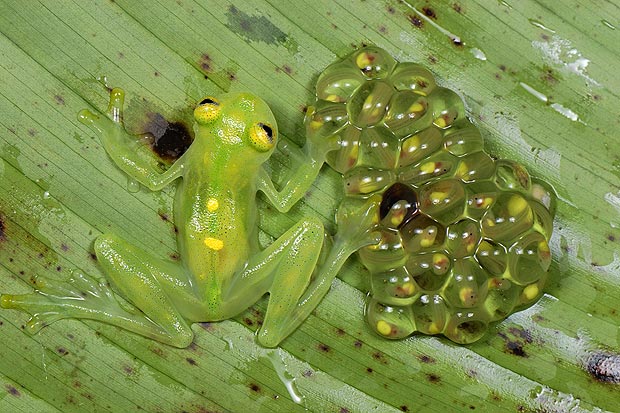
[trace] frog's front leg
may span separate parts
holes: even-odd
[[[115,87],[110,93],[110,99],[105,118],[93,113],[86,109],[79,112],[78,117],[79,121],[88,126],[99,135],[105,150],[118,167],[142,184],[152,190],[160,190],[174,180],[182,175],[184,166],[183,156],[178,160],[167,170],[163,172],[158,168],[159,160],[153,152],[139,152],[139,147],[145,145],[140,138],[127,133],[124,127],[123,120],[124,90]]]
[[[139,310],[133,309],[119,303],[106,285],[97,283],[90,277],[77,273],[67,282],[40,280],[34,293],[21,295],[1,295],[0,300],[0,307],[18,309],[33,315],[28,323],[29,329],[34,332],[56,320],[66,318],[88,319],[105,322],[177,347],[187,347],[193,339],[192,330],[178,309],[181,301],[185,307],[194,306],[200,308],[188,282],[183,267],[175,263],[158,259],[143,251],[112,235],[101,235],[95,242],[95,252],[105,274],[107,280],[119,293]]]

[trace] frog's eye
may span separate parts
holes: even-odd
[[[215,120],[218,116],[220,112],[221,108],[220,104],[218,100],[212,97],[207,97],[202,100],[194,110],[194,116],[196,121],[200,124],[207,124]]]
[[[251,128],[249,132],[250,143],[255,147],[258,151],[263,152],[270,150],[275,144],[276,137],[274,132],[271,126],[267,124],[263,123],[255,123]]]

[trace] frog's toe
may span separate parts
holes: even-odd
[[[78,120],[82,123],[88,126],[90,126],[94,124],[99,120],[99,116],[87,109],[83,109],[78,112]]]
[[[53,309],[53,303],[45,296],[38,293],[33,293],[29,294],[18,295],[2,294],[0,297],[0,307],[7,309],[13,309],[22,311],[32,315],[25,326],[30,333],[36,333],[44,327],[59,319],[64,318],[61,313]]]

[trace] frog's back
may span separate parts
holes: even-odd
[[[175,223],[177,223],[179,252],[185,260],[184,265],[193,276],[199,291],[220,291],[221,288],[211,288],[215,286],[221,287],[231,275],[242,269],[251,253],[257,250],[255,197],[256,199],[256,183],[252,180],[242,179],[238,176],[231,176],[230,171],[222,170],[227,164],[222,162],[222,166],[206,165],[201,169],[188,170],[177,191],[175,203]]]

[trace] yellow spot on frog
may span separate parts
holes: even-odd
[[[224,244],[222,240],[210,237],[206,237],[204,241],[205,245],[209,248],[213,250],[218,251],[222,249],[224,245]]]
[[[209,198],[207,202],[207,208],[209,212],[212,212],[216,211],[219,207],[219,202],[214,198]]]
[[[539,289],[537,284],[531,284],[526,287],[525,287],[523,291],[523,295],[527,300],[531,300],[535,298],[538,294],[539,293]]]
[[[390,335],[391,331],[392,330],[390,325],[386,322],[382,320],[379,320],[376,325],[376,328],[379,333],[385,336],[386,336]]]

